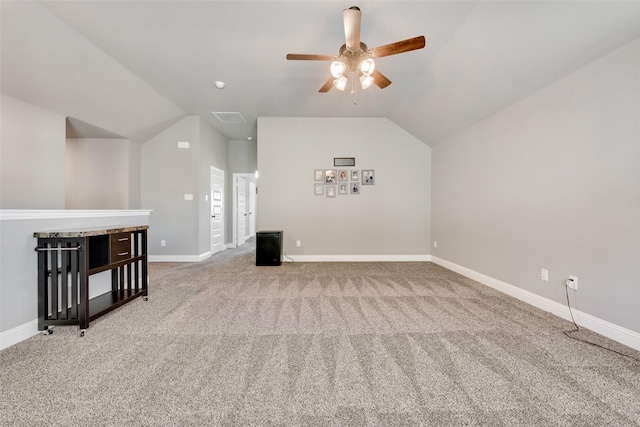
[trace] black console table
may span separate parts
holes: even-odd
[[[51,232],[37,232],[33,235],[39,240],[36,249],[38,253],[38,330],[46,330],[53,325],[79,325],[82,336],[89,326],[89,322],[140,296],[146,298],[148,294],[147,235],[148,226],[133,226],[113,229],[74,230]],[[89,299],[89,277],[94,274],[111,270],[111,291]]]

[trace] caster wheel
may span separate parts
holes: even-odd
[[[143,301],[148,301],[148,297],[144,296],[146,297],[143,297]]]
[[[47,332],[48,335],[54,334],[52,333],[54,332],[53,329],[48,329]]]
[[[79,335],[80,337],[84,337],[85,336],[85,332],[86,331],[82,330]]]

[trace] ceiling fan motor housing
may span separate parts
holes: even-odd
[[[351,71],[357,71],[359,68],[359,64],[364,60],[368,58],[372,58],[365,43],[360,42],[360,48],[357,50],[349,50],[345,43],[341,46],[337,60],[345,64],[345,74]]]

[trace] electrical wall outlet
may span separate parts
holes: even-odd
[[[576,291],[578,290],[578,278],[575,276],[571,276],[570,274],[569,279],[567,282],[567,286],[572,289]]]
[[[546,281],[550,280],[549,279],[548,277],[549,273],[547,269],[542,268],[541,271],[541,280]]]
[[[302,241],[298,240],[296,242],[296,247],[301,247],[301,242]]]
[[[160,246],[163,247],[167,246],[166,245],[166,241],[165,240],[161,240],[160,242]]]
[[[434,248],[437,248],[437,241],[434,241],[433,244]]]

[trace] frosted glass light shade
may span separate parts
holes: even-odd
[[[344,63],[339,61],[333,61],[331,64],[330,69],[332,76],[337,79],[338,78],[342,76],[346,68]]]
[[[361,62],[360,67],[361,70],[364,75],[369,76],[372,74],[375,69],[375,63],[373,59],[371,58],[367,58]]]
[[[373,77],[372,77],[369,75],[363,75],[365,74],[361,75],[359,79],[362,87],[363,89],[367,89],[374,81]]]
[[[344,91],[345,88],[348,80],[345,76],[341,76],[334,80],[334,85],[338,90],[343,91]]]

